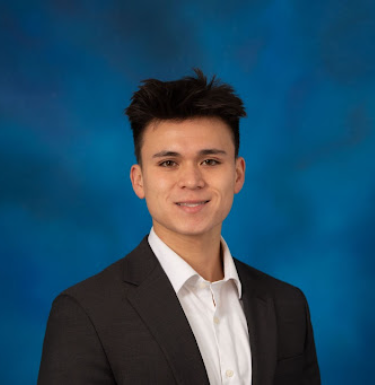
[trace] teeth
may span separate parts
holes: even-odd
[[[181,202],[183,203],[178,203],[178,205],[188,207],[196,207],[201,205],[205,203],[206,202],[191,203],[187,203]]]

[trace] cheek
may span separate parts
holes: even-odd
[[[222,200],[223,208],[225,211],[229,211],[232,205],[234,197],[236,186],[235,182],[231,180],[231,182],[224,185],[223,185],[221,190],[222,192]]]
[[[223,183],[222,187],[222,191],[223,191],[225,196],[229,199],[229,198],[232,200],[236,190],[236,182],[235,177],[231,177],[233,178],[227,178],[226,183]]]
[[[170,179],[164,176],[157,173],[151,175],[147,175],[144,181],[144,188],[146,196],[149,200],[156,200],[162,197],[165,197],[170,192],[172,183],[171,183]]]

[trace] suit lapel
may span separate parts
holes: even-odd
[[[137,249],[136,249],[125,259],[124,280],[135,285],[134,289],[128,292],[127,299],[131,304],[148,327],[167,359],[178,384],[209,384],[207,374],[193,333],[189,325],[179,301],[171,284],[156,258],[153,254],[145,238]]]
[[[265,296],[259,289],[259,284],[256,280],[252,278],[249,272],[249,267],[236,260],[235,259],[236,266],[242,285],[242,297],[247,324],[249,332],[252,360],[252,385],[273,385],[273,377],[277,360],[277,328],[276,317],[272,298]]]

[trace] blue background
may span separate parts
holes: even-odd
[[[235,256],[266,272],[300,287],[309,299],[323,384],[375,384],[374,349],[375,156],[374,118],[375,112],[375,2],[371,0],[288,0],[216,1],[212,0],[168,1],[72,1],[15,1],[0,4],[0,163],[0,253],[1,257],[0,384],[32,384],[36,381],[46,323],[52,300],[63,289],[99,271],[131,250],[149,230],[151,222],[144,203],[135,197],[129,181],[129,168],[134,161],[131,131],[123,112],[141,79],[153,77],[170,80],[189,74],[193,65],[233,85],[247,106],[248,117],[242,121],[242,140],[240,154],[247,159],[247,180],[224,226],[223,233]]]

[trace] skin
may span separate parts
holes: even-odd
[[[137,164],[132,166],[130,175],[133,188],[139,199],[145,199],[152,219],[155,232],[166,244],[187,262],[205,279],[212,282],[224,278],[220,254],[220,242],[222,223],[229,213],[235,196],[243,187],[245,175],[245,161],[242,157],[235,158],[235,148],[230,129],[220,118],[204,118],[200,117],[182,121],[169,120],[149,123],[144,133],[141,151],[142,166]]]

